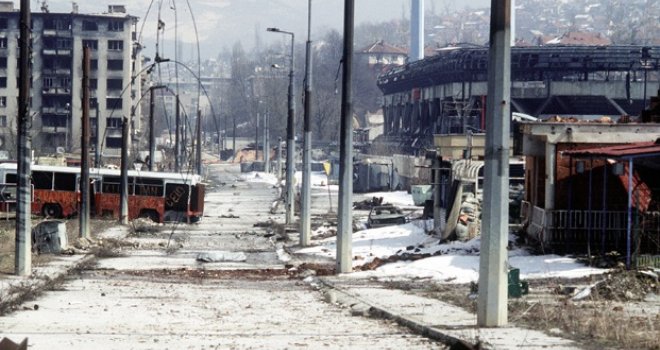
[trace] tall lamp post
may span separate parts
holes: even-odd
[[[310,212],[311,210],[311,123],[312,75],[311,62],[312,64],[311,40],[312,0],[308,0],[308,36],[306,44],[306,52],[305,75],[304,86],[305,90],[304,95],[304,135],[303,158],[303,173],[300,218],[300,244],[304,247],[309,245],[311,226]]]
[[[294,161],[295,146],[294,139],[294,116],[295,106],[293,97],[294,75],[294,38],[295,36],[293,32],[284,31],[277,28],[267,28],[268,32],[282,33],[291,36],[291,43],[290,66],[289,76],[288,99],[287,137],[287,149],[286,172],[286,191],[287,195],[286,200],[286,214],[285,223],[290,224],[293,222],[295,198],[293,185],[295,164]]]

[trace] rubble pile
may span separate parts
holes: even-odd
[[[591,294],[594,300],[631,301],[642,301],[650,294],[656,294],[660,293],[660,286],[659,281],[660,271],[656,270],[637,270],[629,271],[621,269],[606,275],[604,281],[594,286]]]

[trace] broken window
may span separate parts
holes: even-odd
[[[107,118],[106,121],[106,126],[109,128],[121,128],[122,121],[121,118]]]
[[[71,79],[68,77],[64,77],[60,78],[60,87],[67,89],[68,88],[71,86]]]
[[[49,30],[70,30],[71,28],[71,24],[69,20],[64,18],[57,18],[59,19],[51,18],[47,18],[49,19],[45,19],[43,23],[44,29]]]
[[[83,47],[87,47],[94,51],[98,49],[98,40],[85,39],[84,41],[83,39]]]
[[[107,79],[107,83],[106,81],[108,91],[109,90],[121,90],[123,86],[123,80],[121,79]]]
[[[76,191],[76,173],[55,173],[54,190],[67,191]]]
[[[62,128],[67,126],[67,119],[65,115],[49,114],[44,114],[42,117],[42,125],[45,127],[62,127]]]
[[[139,178],[134,178],[135,184],[135,189],[134,193],[137,195],[146,196],[154,196],[163,197],[163,180],[159,179]]]
[[[107,98],[106,101],[106,109],[122,109],[122,99],[120,98]]]
[[[122,139],[120,138],[116,138],[108,137],[106,140],[107,147],[110,148],[121,148],[122,144]]]
[[[108,40],[108,50],[121,51],[123,50],[123,41],[119,40]]]
[[[7,105],[7,98],[5,96],[1,96],[0,99],[0,107],[6,107]]]
[[[123,21],[115,21],[111,20],[108,24],[108,30],[111,31],[120,32],[124,30],[124,25]]]
[[[48,89],[52,87],[53,87],[53,78],[49,77],[44,77],[42,80],[42,82],[43,88],[47,90]]]
[[[7,47],[7,38],[0,38],[0,49],[6,49]]]
[[[70,38],[57,38],[56,44],[56,48],[60,50],[67,50],[72,48],[72,39]]]
[[[37,171],[32,171],[32,183],[35,189],[40,189],[51,190],[52,188],[53,176],[53,172]]]
[[[123,68],[123,60],[121,59],[111,59],[107,61],[107,69],[110,70],[116,71],[117,70],[122,70]]]
[[[117,176],[104,176],[102,180],[102,192],[105,193],[120,193],[120,186],[121,178]]]
[[[8,19],[6,18],[0,18],[0,29],[8,29]]]
[[[7,125],[7,116],[5,115],[0,115],[0,127],[6,127]]]
[[[83,20],[82,25],[82,30],[85,31],[98,31],[98,26],[97,22],[93,21]]]

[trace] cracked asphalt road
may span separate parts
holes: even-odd
[[[268,220],[270,205],[277,192],[267,184],[241,181],[238,167],[231,165],[214,165],[209,168],[211,184],[206,199],[205,217],[200,224],[165,226],[161,232],[128,236],[127,240],[135,242],[115,257],[101,258],[96,266],[70,277],[59,287],[26,304],[16,312],[0,317],[0,333],[15,340],[29,337],[30,349],[305,349],[311,348],[374,349],[429,349],[444,348],[441,344],[413,334],[391,322],[351,315],[350,310],[324,301],[321,293],[302,281],[286,273],[264,228],[253,227],[255,223]],[[246,257],[242,260],[207,263],[198,263],[195,258],[198,253],[215,251],[242,252]],[[173,249],[165,249],[171,235]]]

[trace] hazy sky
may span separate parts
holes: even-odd
[[[192,10],[197,26],[202,48],[202,58],[215,57],[223,47],[230,47],[239,39],[247,49],[253,46],[258,32],[262,41],[283,40],[282,35],[265,32],[266,27],[276,27],[296,33],[296,41],[306,41],[307,11],[307,0],[164,0],[104,0],[98,1],[78,0],[80,13],[97,13],[107,11],[107,4],[124,4],[130,14],[146,20],[142,35],[147,44],[146,54],[153,50],[153,41],[156,34],[156,21],[160,7],[161,17],[166,24],[165,39],[174,40],[174,8],[177,8],[178,34],[180,42],[195,43],[194,27],[188,4]],[[409,18],[410,0],[355,0],[356,23],[384,21],[404,16]],[[333,28],[341,31],[343,18],[343,0],[312,0],[313,40],[315,33],[321,35],[324,29]],[[468,2],[452,0],[425,0],[427,11],[435,10],[438,14],[447,8],[464,7],[466,3],[471,7],[480,7],[489,6],[491,0],[473,0]],[[51,12],[71,12],[71,0],[49,0],[48,4]],[[32,11],[39,11],[43,0],[31,0]],[[183,55],[192,55],[192,45],[185,45]],[[14,0],[16,8],[19,1]]]

